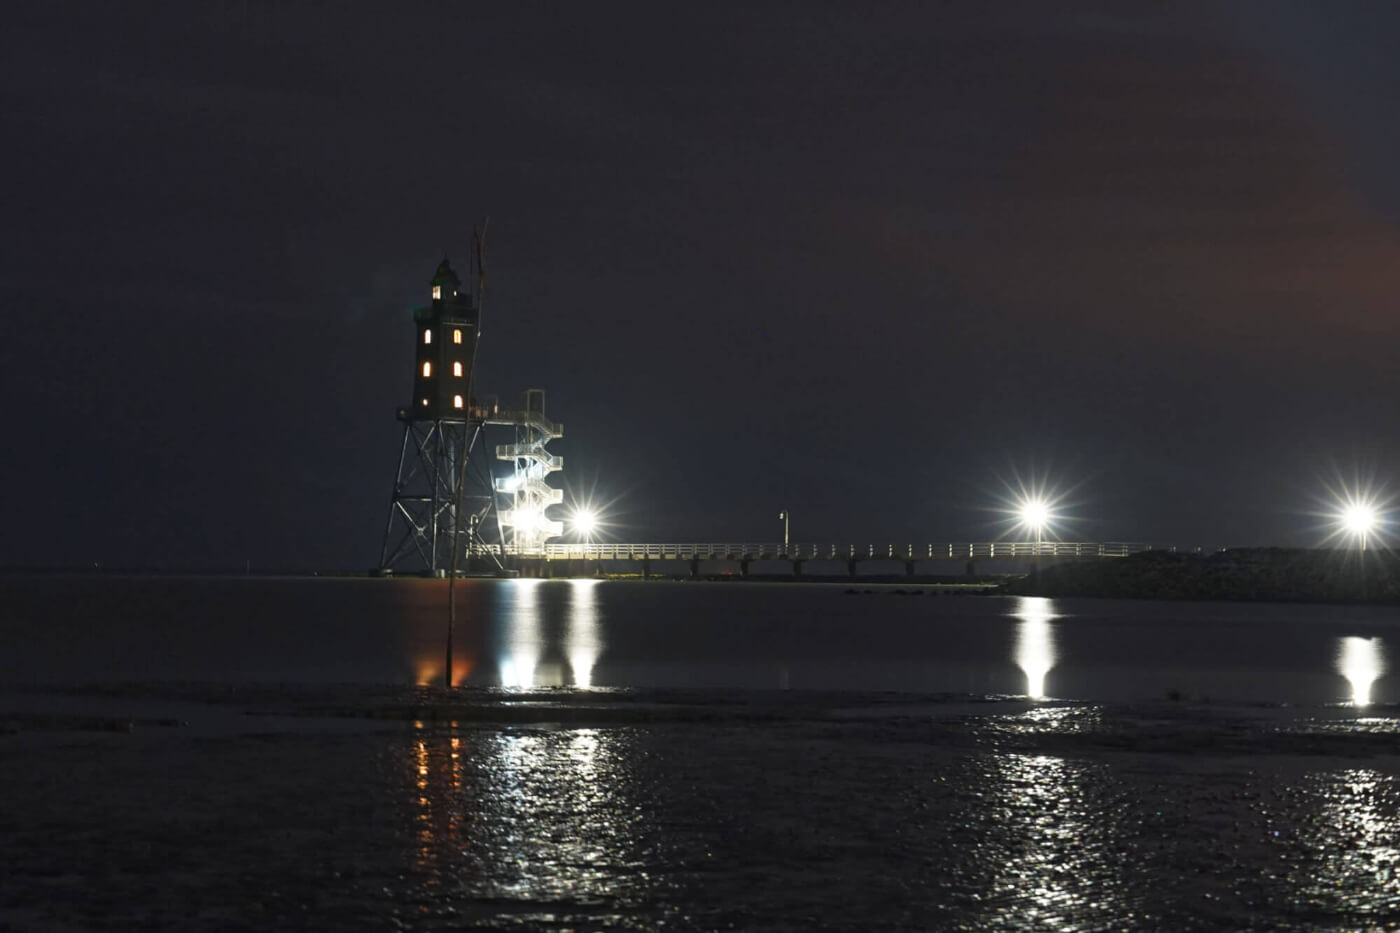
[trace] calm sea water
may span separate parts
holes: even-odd
[[[1086,700],[1132,700],[1175,695],[1222,700],[1314,704],[1350,700],[1361,689],[1377,702],[1400,700],[1400,681],[1388,673],[1400,643],[1400,610],[1394,607],[1178,603],[930,595],[930,590],[875,586],[854,594],[844,585],[475,580],[459,585],[454,682],[461,685],[896,691],[1050,696]],[[5,633],[0,682],[72,683],[140,680],[408,684],[442,681],[447,583],[421,580],[87,578],[0,579],[0,625]]]
[[[1400,633],[1394,608],[1144,603],[935,596],[817,585],[475,581],[462,588],[454,693],[416,686],[441,677],[445,584],[437,581],[49,578],[0,581],[0,930],[461,930],[1343,930],[1400,928],[1400,718],[1390,665]],[[131,731],[94,729],[92,713],[130,720]]]

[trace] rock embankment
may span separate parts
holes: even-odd
[[[1069,562],[1050,565],[1006,585],[1006,593],[1063,597],[1079,596],[1150,599],[1400,603],[1400,555],[1382,551],[1359,553],[1351,550],[1260,548],[1226,550],[1208,553],[1147,552],[1120,559]]]

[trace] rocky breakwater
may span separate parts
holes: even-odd
[[[1051,564],[1005,585],[1004,592],[1017,595],[1198,600],[1232,600],[1298,602],[1367,602],[1400,603],[1400,555],[1391,552],[1320,549],[1242,548],[1205,553],[1145,552],[1124,558]]]

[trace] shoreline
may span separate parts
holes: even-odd
[[[692,577],[676,568],[676,573],[597,572],[593,574],[528,577],[462,576],[457,579],[472,582],[518,579],[603,582],[615,584],[701,584],[802,585],[842,589],[846,595],[1027,596],[1181,602],[1256,603],[1342,605],[1400,605],[1400,555],[1392,552],[1269,548],[1249,548],[1206,553],[1146,552],[1122,558],[1087,560],[1060,559],[1020,573],[948,574],[813,574],[713,573]],[[0,581],[55,580],[120,582],[124,580],[205,581],[212,583],[331,581],[446,582],[445,578],[422,575],[381,575],[363,571],[289,570],[167,570],[156,568],[9,568],[0,568]]]

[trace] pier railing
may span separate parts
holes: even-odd
[[[1122,542],[998,541],[930,544],[858,544],[706,543],[552,543],[529,549],[487,544],[475,545],[467,550],[473,556],[497,555],[563,560],[765,560],[902,560],[906,561],[1044,557],[1079,558],[1119,558],[1144,551],[1165,549],[1147,544]]]

